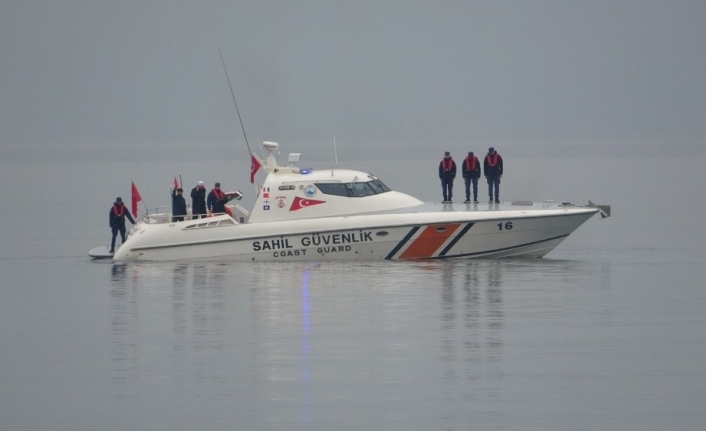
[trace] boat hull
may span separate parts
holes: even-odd
[[[134,227],[129,238],[114,256],[114,260],[125,261],[221,260],[232,261],[298,261],[450,259],[519,257],[543,257],[558,245],[570,234],[599,210],[592,208],[577,207],[552,210],[506,211],[472,211],[421,213],[380,214],[247,224],[235,224],[225,215],[201,221],[190,221],[152,225],[141,222]]]

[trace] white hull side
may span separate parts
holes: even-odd
[[[525,257],[542,257],[552,250],[567,236],[598,211],[582,208],[557,211],[505,211],[496,213],[462,212],[406,214],[387,214],[372,216],[335,217],[330,218],[223,226],[203,229],[184,229],[189,222],[139,226],[115,256],[115,260],[128,261],[218,260],[235,261],[297,261],[411,259]],[[276,229],[281,235],[267,235]]]

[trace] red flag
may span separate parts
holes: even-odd
[[[137,206],[138,208],[138,202],[142,200],[141,196],[134,183],[135,182],[132,182],[131,193],[131,207],[132,213],[134,217],[137,217],[138,213]]]
[[[250,181],[254,184],[255,176],[261,165],[260,163],[254,155],[251,155],[251,177]]]
[[[177,189],[179,188],[176,176],[174,179],[174,183],[173,187],[175,191]]]
[[[326,201],[315,200],[302,198],[298,197],[295,197],[289,210],[290,211],[294,211],[311,206],[326,203]]]

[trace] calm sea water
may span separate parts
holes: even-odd
[[[393,429],[416,430],[702,430],[706,425],[706,237],[703,226],[706,199],[701,170],[705,157],[513,159],[507,156],[502,199],[594,201],[613,205],[614,217],[604,220],[593,218],[544,259],[413,262],[313,263],[174,263],[117,265],[88,260],[87,250],[108,241],[107,212],[116,195],[128,196],[131,176],[150,206],[168,204],[168,188],[175,174],[184,173],[185,186],[201,179],[242,189],[251,200],[244,168],[215,160],[194,161],[102,157],[78,152],[38,154],[4,151],[0,160],[0,193],[6,206],[0,237],[0,429],[5,430],[358,430]],[[377,173],[388,185],[427,200],[440,199],[435,170],[426,160],[380,161],[348,165]]]

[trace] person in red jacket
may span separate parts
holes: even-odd
[[[225,204],[229,201],[226,195],[221,189],[220,182],[216,182],[214,187],[209,193],[207,197],[207,204],[210,214],[216,214],[225,213]]]
[[[441,180],[442,185],[443,201],[445,203],[452,203],[452,190],[457,168],[455,163],[451,157],[450,152],[446,151],[444,157],[439,165],[439,177]]]
[[[478,180],[481,174],[481,169],[479,161],[472,151],[470,151],[464,160],[462,166],[462,173],[465,183],[465,189],[466,199],[464,203],[470,203],[470,186],[473,185],[473,199],[477,204]]]
[[[503,174],[503,161],[501,156],[495,151],[494,147],[490,147],[484,161],[484,176],[487,178],[490,201],[491,202],[499,203],[499,186],[501,178]]]
[[[117,197],[109,212],[109,224],[112,234],[110,253],[114,253],[117,234],[120,233],[121,237],[121,242],[124,243],[126,238],[126,233],[125,218],[127,217],[133,225],[135,221],[128,210],[125,207],[121,197]]]

